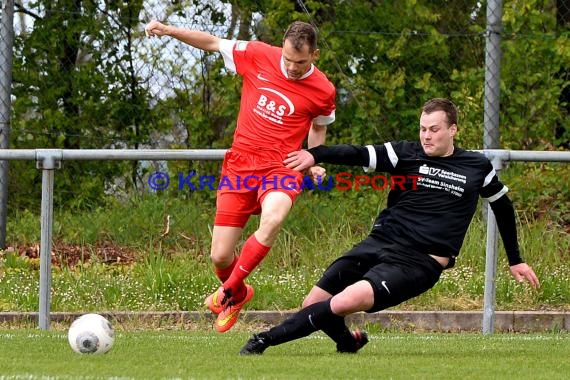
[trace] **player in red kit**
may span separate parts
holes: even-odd
[[[300,149],[305,139],[309,148],[324,144],[326,135],[326,127],[335,120],[335,87],[313,63],[319,56],[316,31],[311,25],[303,22],[293,22],[284,34],[282,47],[272,46],[259,41],[239,41],[222,39],[205,32],[165,25],[157,21],[152,21],[144,28],[148,36],[170,36],[201,50],[221,53],[227,69],[244,77],[237,125],[232,145],[225,155],[221,174],[225,184],[218,189],[210,258],[214,266],[214,272],[223,285],[206,299],[205,303],[212,312],[219,314],[213,327],[220,332],[225,332],[234,325],[243,306],[253,297],[254,289],[243,281],[260,263],[270,250],[296,198],[302,190],[303,174],[283,166],[283,161],[289,152]],[[235,254],[236,246],[250,215],[261,214],[258,229],[247,238],[239,255]],[[309,169],[309,173],[315,178],[324,174],[324,168],[316,166]]]

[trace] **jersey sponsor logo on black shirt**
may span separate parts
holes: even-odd
[[[419,167],[419,173],[424,175],[424,177],[419,178],[417,185],[433,189],[442,190],[458,197],[461,197],[465,191],[464,187],[460,184],[465,184],[467,180],[467,176],[452,172],[439,168],[430,167],[425,164]],[[459,185],[451,182],[460,182]]]

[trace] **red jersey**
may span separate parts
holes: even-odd
[[[335,88],[322,72],[312,65],[310,71],[299,80],[288,80],[282,59],[282,49],[257,41],[235,41],[223,40],[220,48],[226,67],[244,77],[239,113],[232,146],[248,150],[270,149],[280,151],[283,155],[300,149],[310,129],[313,120],[320,125],[331,124],[335,118]]]

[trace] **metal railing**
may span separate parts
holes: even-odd
[[[32,150],[0,149],[0,160],[34,160],[38,169],[42,170],[41,228],[40,247],[39,312],[38,320],[39,329],[49,330],[50,318],[51,261],[53,213],[54,172],[61,167],[61,162],[68,160],[158,160],[162,161],[175,160],[222,160],[226,149],[166,150],[117,150],[105,149],[81,150],[59,149],[36,149]],[[490,334],[494,332],[495,312],[496,279],[498,248],[498,232],[494,216],[489,207],[488,212],[485,275],[484,304],[482,328],[483,334]],[[508,161],[559,162],[570,162],[570,152],[550,151],[526,151],[490,149],[478,151],[488,156],[491,162],[498,173]]]

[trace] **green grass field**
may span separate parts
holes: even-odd
[[[370,336],[370,343],[357,354],[337,354],[333,343],[319,332],[306,338],[275,347],[271,347],[261,356],[241,356],[237,353],[250,335],[245,331],[233,331],[223,334],[206,331],[190,331],[176,330],[154,331],[118,330],[112,350],[104,355],[78,355],[68,347],[66,330],[0,329],[0,379],[408,379],[566,379],[570,373],[570,335],[566,333],[552,334],[457,334],[375,333]]]

